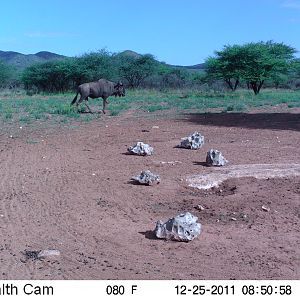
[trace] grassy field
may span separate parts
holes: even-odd
[[[113,117],[129,109],[135,109],[139,111],[153,112],[165,110],[174,110],[178,112],[187,110],[197,112],[208,112],[216,109],[221,112],[246,112],[253,107],[272,106],[280,104],[286,104],[289,108],[296,107],[300,107],[300,91],[280,90],[263,90],[259,95],[255,96],[251,91],[243,90],[239,90],[235,92],[202,92],[190,90],[174,90],[163,92],[152,90],[137,90],[133,91],[127,91],[126,98],[110,98],[110,103],[108,106],[108,110]],[[10,94],[0,94],[0,122],[10,123],[31,124],[38,120],[40,122],[51,120],[55,122],[68,123],[74,120],[87,121],[101,117],[101,114],[92,114],[84,113],[86,108],[83,104],[80,108],[81,114],[74,107],[69,106],[74,94],[43,95],[28,96],[21,94],[16,95]],[[102,100],[97,99],[95,100],[89,100],[89,104],[93,111],[100,112],[102,108]]]

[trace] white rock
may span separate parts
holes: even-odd
[[[220,151],[213,149],[212,149],[207,152],[206,161],[206,163],[210,166],[223,166],[227,164],[228,162],[229,161],[225,159]]]
[[[128,148],[128,152],[132,154],[141,155],[143,156],[148,155],[152,155],[153,153],[153,148],[149,145],[142,142],[137,142],[135,145]]]
[[[262,208],[263,210],[269,212],[270,210],[271,209],[263,205]]]
[[[140,175],[138,175],[134,177],[131,178],[136,181],[137,181],[142,184],[147,185],[149,185],[155,182],[158,184],[159,182],[160,184],[160,176],[152,173],[148,170],[140,172]]]
[[[203,136],[199,133],[198,132],[194,132],[194,133],[187,137],[183,138],[179,146],[180,147],[195,150],[201,148],[204,144],[204,136]]]
[[[201,205],[197,205],[196,208],[197,210],[202,211],[206,209]]]
[[[198,218],[192,215],[191,213],[187,212],[170,219],[165,223],[161,221],[157,221],[155,231],[156,237],[159,238],[170,240],[183,241],[188,242],[192,240],[198,236],[201,232],[201,224],[197,222]]]
[[[180,161],[160,161],[160,164],[166,164],[173,165],[183,163]]]
[[[43,258],[51,256],[58,256],[60,255],[60,251],[58,250],[50,249],[46,249],[48,250],[42,250],[38,253],[37,258]]]

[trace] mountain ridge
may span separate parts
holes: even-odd
[[[9,65],[10,65],[16,69],[17,71],[21,71],[35,63],[42,63],[48,61],[62,59],[66,57],[52,52],[46,51],[41,51],[34,54],[24,54],[19,52],[11,51],[1,51],[0,49],[0,59]]]
[[[47,51],[40,51],[34,54],[24,54],[19,52],[11,51],[0,51],[0,60],[2,60],[8,64],[13,66],[19,71],[21,71],[35,63],[40,63],[55,60],[59,60],[67,57],[68,56],[61,55],[53,52]],[[206,64],[198,64],[194,65],[186,66],[167,64],[169,66],[176,68],[195,70],[203,70],[205,65]],[[132,50],[126,50],[119,53],[119,55],[126,55],[137,58],[142,55]]]

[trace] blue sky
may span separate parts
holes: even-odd
[[[129,49],[142,54],[151,53],[159,60],[172,64],[187,65],[201,63],[216,50],[220,50],[225,44],[240,44],[251,42],[272,40],[276,42],[283,42],[294,47],[300,51],[300,0],[108,0],[10,0],[1,2],[0,33],[0,51],[15,51],[27,54],[45,50],[69,56],[77,56],[87,52],[94,51],[104,48],[112,52],[117,52]]]

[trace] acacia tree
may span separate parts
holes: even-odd
[[[267,42],[250,43],[240,46],[225,46],[223,50],[216,53],[216,57],[210,58],[207,61],[207,71],[209,75],[217,79],[223,79],[234,92],[240,80],[246,81],[248,86],[253,90],[256,95],[258,94],[266,79],[278,78],[280,74],[286,74],[296,51],[295,49],[282,43],[274,43],[272,40]]]
[[[121,57],[120,75],[127,80],[130,88],[135,88],[139,87],[144,80],[148,77],[154,74],[157,68],[158,64],[152,55],[148,54],[138,57],[138,58],[130,56],[125,56]]]
[[[235,91],[241,79],[241,69],[243,62],[241,54],[242,50],[242,46],[236,45],[231,46],[227,45],[222,51],[215,51],[216,57],[210,57],[205,61],[207,68],[208,78],[215,79],[220,79],[224,80],[231,90]]]
[[[252,89],[257,96],[266,79],[272,79],[281,77],[288,72],[292,60],[296,51],[295,49],[282,43],[275,43],[271,41],[268,42],[250,43],[243,46],[244,64],[242,70],[242,76],[245,81],[249,82]]]

